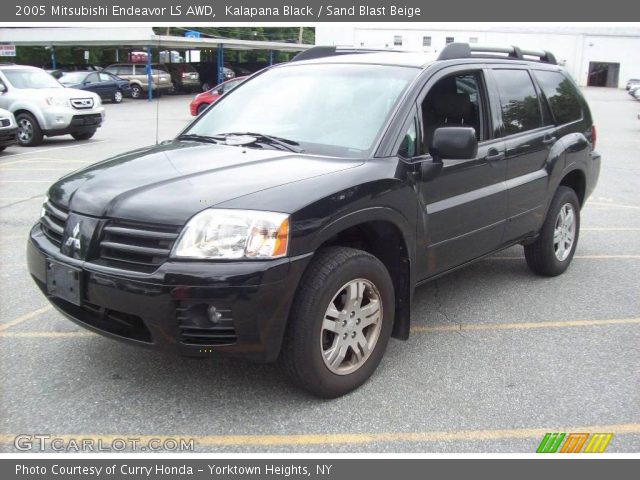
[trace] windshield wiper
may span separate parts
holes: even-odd
[[[215,135],[216,138],[225,138],[232,136],[239,136],[255,137],[254,141],[247,142],[247,144],[254,143],[260,143],[278,146],[285,150],[297,153],[301,153],[305,150],[299,147],[299,143],[289,139],[253,132],[234,132],[230,133],[227,133]]]
[[[202,135],[196,134],[182,134],[177,137],[178,140],[189,140],[206,143],[213,143],[218,144],[224,138],[213,136]]]

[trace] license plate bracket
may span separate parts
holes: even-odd
[[[82,285],[81,278],[82,271],[76,268],[49,260],[47,263],[47,293],[53,296],[67,301],[80,307],[82,302],[81,285]]]

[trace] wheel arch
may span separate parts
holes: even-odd
[[[387,269],[393,282],[395,294],[395,319],[392,332],[393,338],[408,339],[410,330],[410,309],[415,281],[413,269],[415,250],[410,223],[399,213],[387,207],[374,207],[354,212],[330,223],[317,234],[313,243],[313,252],[329,246],[342,246],[360,249],[371,254],[380,260]]]

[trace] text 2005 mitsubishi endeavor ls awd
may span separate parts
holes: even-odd
[[[49,189],[39,222],[33,227],[28,244],[28,265],[34,280],[58,310],[85,328],[134,344],[172,350],[188,356],[231,355],[266,362],[278,361],[296,383],[319,396],[337,397],[361,385],[376,370],[390,337],[408,338],[412,297],[415,286],[518,242],[523,245],[528,265],[539,275],[559,275],[570,265],[578,240],[581,207],[596,185],[600,164],[590,109],[574,84],[549,53],[495,48],[479,51],[455,42],[443,50],[436,61],[427,62],[422,54],[391,52],[383,53],[314,48],[298,56],[295,61],[259,72],[221,99],[171,141],[111,158],[61,178]]]

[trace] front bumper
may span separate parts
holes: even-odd
[[[30,274],[54,307],[77,324],[100,334],[137,345],[166,350],[189,356],[205,356],[220,355],[240,357],[262,362],[275,361],[279,353],[291,304],[297,285],[310,257],[253,262],[183,262],[167,261],[151,275],[125,271],[65,257],[43,234],[40,225],[35,225],[31,232],[27,248],[27,261]],[[52,261],[80,269],[81,307],[47,294],[47,264]],[[220,329],[225,335],[219,338],[211,333],[217,331],[202,323],[209,307],[214,307],[221,318]],[[197,318],[197,326],[192,326]]]
[[[44,119],[42,127],[45,134],[50,136],[57,135],[61,135],[72,132],[98,128],[104,120],[105,112],[104,107],[100,106],[92,109],[84,109],[80,110],[68,107],[53,108],[45,110],[43,113]]]
[[[17,140],[17,136],[18,128],[14,126],[10,128],[4,128],[0,129],[0,146],[4,147],[9,146],[15,144]]]

